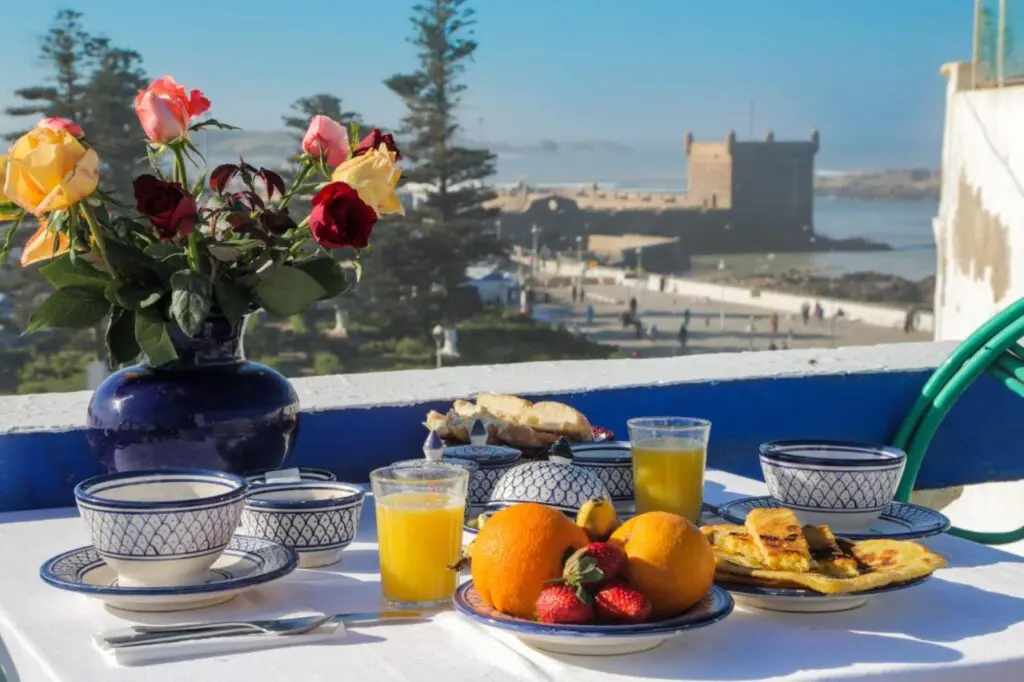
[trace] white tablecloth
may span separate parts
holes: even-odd
[[[179,682],[345,681],[514,680],[606,681],[639,678],[666,680],[968,680],[976,682],[1024,679],[1024,558],[945,536],[924,541],[948,559],[950,566],[919,587],[895,593],[855,611],[827,614],[787,614],[738,608],[732,616],[717,625],[688,633],[650,652],[620,657],[578,657],[553,655],[530,649],[514,638],[470,623],[451,611],[437,615],[431,623],[393,624],[350,631],[344,639],[326,643],[132,668],[112,667],[89,642],[93,632],[124,625],[123,616],[107,610],[97,601],[49,588],[38,577],[38,566],[51,555],[89,542],[85,529],[73,509],[0,515],[0,667],[7,666],[9,682],[116,682],[128,680]],[[359,535],[339,566],[316,570],[299,570],[279,582],[257,588],[220,607],[174,615],[140,615],[147,622],[165,622],[169,619],[212,619],[308,609],[330,612],[373,610],[380,604],[372,504],[368,501]],[[715,503],[738,495],[763,493],[762,483],[719,472],[710,472],[706,498]]]

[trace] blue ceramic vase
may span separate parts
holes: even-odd
[[[178,361],[154,367],[146,363],[114,372],[96,390],[88,406],[87,437],[93,452],[109,472],[156,468],[203,468],[238,473],[279,467],[292,452],[299,429],[299,401],[288,379],[269,367],[245,360],[243,350],[244,320],[232,325],[224,316],[210,316],[195,337],[186,336],[174,325],[169,325],[170,336],[179,356]]]

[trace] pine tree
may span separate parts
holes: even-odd
[[[443,285],[445,296],[444,315],[450,323],[459,315],[458,290],[465,278],[465,268],[477,261],[503,251],[490,230],[496,212],[484,206],[495,195],[485,182],[495,171],[495,156],[486,149],[469,149],[456,143],[460,128],[456,117],[465,87],[460,78],[479,44],[473,39],[474,13],[464,0],[430,0],[413,8],[412,24],[414,32],[410,42],[418,48],[419,68],[411,73],[394,75],[384,83],[404,101],[408,111],[400,131],[400,143],[406,163],[405,178],[409,183],[422,183],[431,189],[415,216],[422,220],[417,250],[420,259],[433,264],[434,280]]]
[[[293,135],[296,139],[301,140],[308,127],[310,119],[316,115],[321,114],[341,123],[348,128],[354,123],[362,127],[362,118],[357,112],[344,110],[341,99],[334,95],[319,93],[308,97],[299,98],[290,107],[295,113],[282,117],[285,126]]]
[[[132,104],[138,90],[145,88],[148,80],[141,64],[141,57],[136,51],[112,47],[107,39],[95,39],[92,49],[96,65],[85,93],[85,105],[87,109],[84,125],[88,138],[95,146],[103,164],[102,171],[104,188],[111,189],[122,202],[131,203],[133,177],[145,171],[144,159],[146,148]]]
[[[4,108],[7,115],[17,117],[34,117],[53,116],[71,119],[82,125],[85,111],[84,100],[92,64],[93,37],[83,28],[81,21],[82,13],[67,9],[58,12],[53,25],[42,40],[40,62],[52,72],[50,84],[33,86],[15,90],[15,95],[25,100],[24,104]],[[5,139],[14,140],[21,136],[24,130],[8,133]]]

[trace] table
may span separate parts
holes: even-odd
[[[1024,558],[945,535],[924,542],[949,559],[949,567],[919,587],[895,593],[855,611],[830,614],[788,614],[740,608],[721,624],[688,633],[649,652],[624,657],[579,657],[552,655],[530,649],[514,638],[482,628],[452,612],[440,613],[430,623],[394,624],[354,630],[338,641],[133,668],[113,667],[91,646],[90,634],[124,624],[122,618],[93,600],[49,588],[37,576],[39,565],[53,554],[88,542],[86,530],[72,509],[0,515],[0,664],[9,668],[9,682],[168,682],[351,681],[474,680],[504,681],[545,680],[600,682],[635,678],[665,680],[882,680],[972,681],[1024,679]],[[230,603],[207,610],[171,616],[180,619],[217,619],[268,612],[307,609],[335,612],[377,609],[379,593],[372,501],[368,500],[357,540],[346,552],[340,566],[297,571],[282,581],[248,592]],[[745,494],[763,494],[763,483],[711,470],[705,497],[715,504]],[[165,623],[167,615],[138,614],[139,620]]]

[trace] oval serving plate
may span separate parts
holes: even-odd
[[[687,630],[710,626],[727,617],[733,611],[734,601],[727,591],[715,585],[699,603],[681,615],[667,620],[633,625],[560,625],[544,624],[503,614],[489,607],[474,589],[472,580],[458,587],[454,599],[456,611],[485,626],[512,633],[525,643],[536,648],[557,653],[606,656],[634,653],[651,649]]]
[[[857,531],[836,531],[837,535],[853,541],[873,539],[910,540],[941,534],[949,529],[950,521],[946,516],[932,509],[918,505],[893,501],[868,528]],[[777,508],[785,506],[770,496],[758,496],[742,498],[722,504],[715,509],[716,514],[731,523],[742,525],[751,510],[759,508]]]
[[[872,599],[887,594],[917,586],[929,579],[930,575],[901,583],[893,584],[863,592],[833,595],[825,594],[806,589],[776,588],[720,581],[715,584],[730,592],[738,604],[766,610],[802,613],[820,613],[850,610],[861,607]]]
[[[295,551],[271,540],[237,534],[231,540],[227,548],[208,571],[206,580],[197,584],[168,587],[122,587],[117,584],[117,576],[91,545],[67,551],[46,561],[39,570],[41,579],[53,587],[100,599],[112,607],[128,611],[143,612],[164,612],[190,610],[219,604],[230,600],[243,591],[280,578],[292,572],[298,564],[298,557]]]

